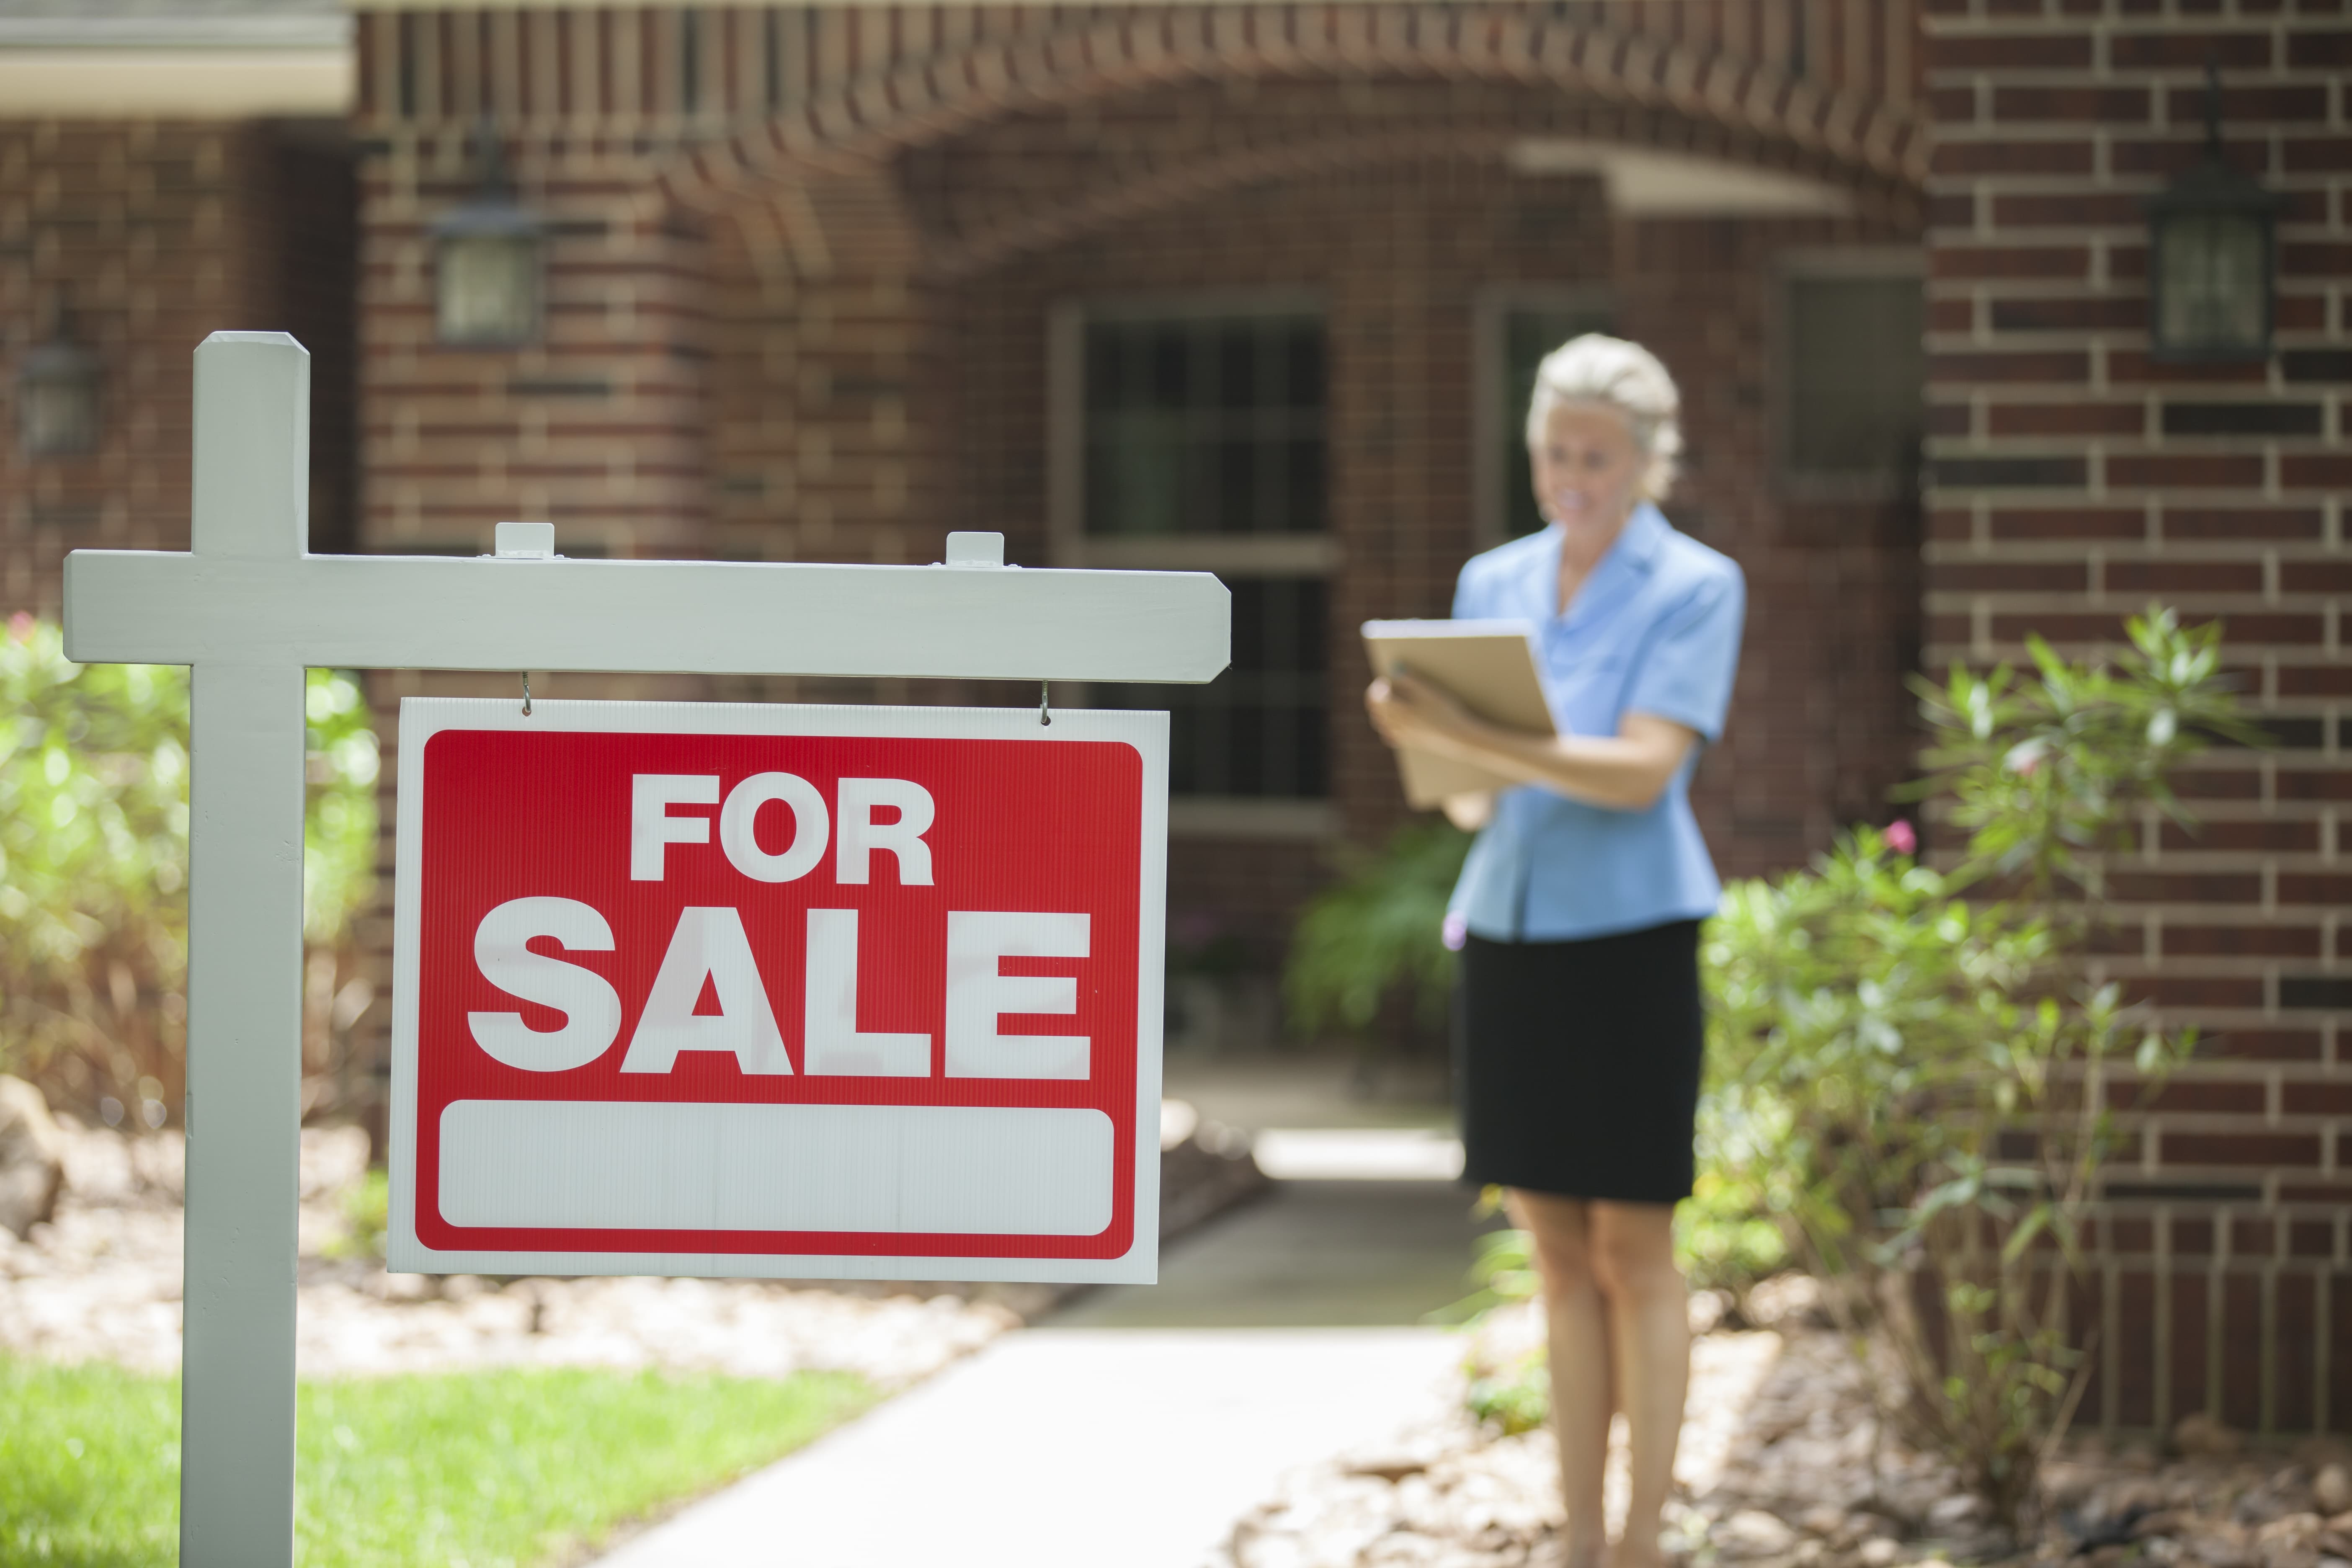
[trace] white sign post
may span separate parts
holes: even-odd
[[[192,666],[191,888],[181,1561],[191,1568],[266,1568],[292,1562],[305,667],[530,669],[1202,682],[1228,661],[1229,599],[1208,574],[1023,570],[982,563],[920,567],[562,560],[544,555],[452,558],[311,556],[307,551],[309,354],[284,333],[218,332],[196,350],[191,552],[74,552],[66,562],[66,650],[77,661],[180,663]]]

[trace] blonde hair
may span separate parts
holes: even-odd
[[[1625,417],[1636,446],[1647,460],[1639,486],[1643,500],[1663,500],[1675,479],[1683,444],[1678,426],[1679,394],[1672,377],[1659,359],[1637,343],[1599,333],[1585,333],[1552,351],[1539,363],[1527,417],[1526,437],[1530,450],[1542,444],[1551,410],[1566,403],[1591,403],[1612,408]]]

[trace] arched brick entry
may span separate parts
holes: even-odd
[[[1759,137],[1915,185],[1926,174],[1924,130],[1911,105],[1908,3],[1873,6],[1840,52],[1808,74],[1790,68],[1799,35],[1774,40],[1748,6],[1696,1],[1662,18],[1633,8],[1558,5],[1380,5],[1150,7],[1069,22],[1047,9],[1001,32],[971,37],[890,35],[896,57],[829,85],[760,126],[695,150],[692,174],[673,180],[680,197],[700,205],[702,188],[886,157],[1003,115],[1065,109],[1186,80],[1224,82],[1286,78],[1415,79],[1497,85],[1536,85],[1614,107],[1665,110],[1738,137]],[[1780,47],[1780,60],[1742,50],[1739,44]]]
[[[1671,9],[1678,34],[1640,31],[1643,12],[1583,6],[1420,5],[1151,7],[1070,23],[1046,11],[1026,27],[971,37],[889,36],[900,55],[825,87],[786,110],[690,147],[663,175],[666,192],[683,205],[710,214],[740,211],[747,196],[768,213],[747,227],[747,243],[780,247],[804,275],[826,273],[862,241],[885,247],[914,237],[876,215],[867,184],[886,166],[1010,118],[1086,116],[1108,103],[1192,84],[1430,82],[1509,98],[1536,89],[1591,140],[1654,146],[1822,177],[1916,223],[1916,196],[1926,170],[1924,125],[1912,109],[1906,2],[1873,8],[1879,31],[1839,38],[1843,52],[1825,73],[1809,76],[1738,50],[1726,14],[1748,8],[1696,2]],[[967,241],[923,264],[926,270],[963,271],[1084,224],[1150,210],[1151,204],[1326,161],[1376,158],[1348,138],[1323,149],[1230,149],[1220,165],[1202,159],[1158,185],[1068,204],[1057,218]],[[1802,53],[1801,31],[1778,42]]]

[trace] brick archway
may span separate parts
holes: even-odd
[[[1399,80],[1551,89],[1594,110],[1598,136],[1805,171],[1879,196],[1914,197],[1926,176],[1926,125],[1912,107],[1905,60],[1855,47],[1838,72],[1806,75],[1729,47],[1720,34],[1706,47],[1627,28],[1582,24],[1525,5],[1414,5],[1146,8],[1076,21],[1055,18],[928,51],[910,51],[826,85],[793,108],[689,147],[667,171],[661,184],[670,200],[713,215],[764,206],[777,243],[808,259],[832,248],[822,234],[850,189],[869,185],[894,157],[946,142],[1007,117],[1081,110],[1125,96],[1188,84]],[[1156,200],[1184,200],[1224,182],[1364,154],[1333,147],[1249,150],[1145,183],[1109,205],[1130,216]],[[1025,237],[1010,230],[962,247],[944,263],[951,272],[1017,251]],[[1076,210],[1030,225],[1025,237],[1048,244],[1092,219]]]

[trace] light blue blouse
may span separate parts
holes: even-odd
[[[1613,737],[1627,711],[1649,713],[1687,726],[1709,742],[1720,736],[1734,680],[1745,607],[1744,577],[1736,563],[1675,530],[1654,506],[1644,503],[1581,586],[1566,616],[1556,614],[1561,534],[1553,527],[1477,555],[1460,573],[1454,616],[1532,622],[1555,721],[1562,733]],[[1632,931],[1714,913],[1721,889],[1687,799],[1701,747],[1695,746],[1656,803],[1642,811],[1582,805],[1538,785],[1507,789],[1470,852],[1448,909],[1470,931],[1488,940],[1564,941]]]

